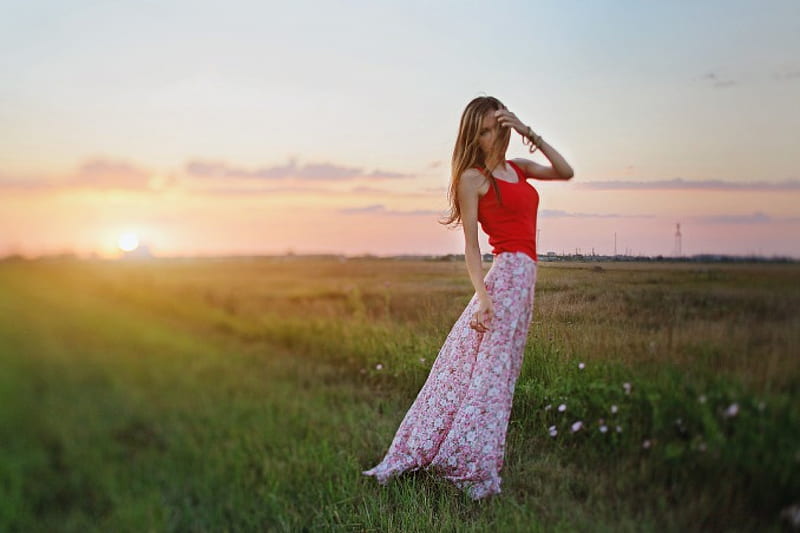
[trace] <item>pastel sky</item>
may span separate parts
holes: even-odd
[[[35,0],[3,3],[0,38],[0,253],[40,254],[67,251],[114,256],[121,233],[133,232],[158,255],[309,253],[437,254],[463,252],[463,235],[436,222],[445,211],[450,157],[460,115],[468,100],[483,93],[496,96],[565,156],[576,172],[571,182],[532,182],[540,194],[538,251],[613,253],[615,232],[618,252],[672,255],[676,222],[681,224],[683,254],[714,253],[800,256],[800,105],[800,2],[589,0],[494,2],[438,1],[253,2]],[[525,157],[527,150],[514,134],[508,157]],[[534,161],[549,163],[537,152]]]

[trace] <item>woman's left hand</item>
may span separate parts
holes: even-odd
[[[523,123],[515,114],[507,109],[504,109],[495,111],[495,117],[502,127],[511,127],[521,135],[526,135],[528,131],[528,126]]]

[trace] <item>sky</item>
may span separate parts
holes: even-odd
[[[0,1],[0,254],[39,255],[69,251],[82,255],[119,256],[119,236],[130,232],[158,256],[297,253],[381,254],[463,254],[463,232],[437,223],[447,210],[450,159],[460,116],[469,99],[493,94],[564,156],[576,173],[569,182],[531,181],[540,194],[538,252],[611,254],[618,253],[674,256],[676,224],[680,224],[682,253],[758,254],[800,257],[800,159],[797,149],[800,133],[800,4],[796,0],[643,2],[629,0],[482,2],[450,1],[232,2],[180,1]],[[550,164],[540,152],[529,156],[518,135],[512,135],[508,155]],[[491,251],[483,234],[480,249]]]

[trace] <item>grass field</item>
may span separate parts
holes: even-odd
[[[798,265],[601,264],[540,264],[534,318],[511,414],[501,496],[473,503],[446,482],[421,472],[399,477],[383,488],[360,472],[380,461],[451,327],[473,293],[463,263],[384,260],[295,260],[9,261],[0,265],[0,531],[325,531],[634,531],[781,530],[780,510],[800,500],[800,273]],[[569,427],[580,419],[585,428],[573,433]]]

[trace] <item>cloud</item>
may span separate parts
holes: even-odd
[[[671,180],[643,181],[636,181],[614,180],[576,183],[576,187],[597,190],[716,190],[739,191],[800,191],[800,180],[788,180],[781,182],[741,182],[721,180],[685,180],[681,178],[676,178]]]
[[[64,184],[69,187],[87,187],[97,189],[147,189],[151,178],[151,172],[124,161],[101,158],[96,158],[85,162],[80,166],[75,174]]]
[[[40,177],[18,178],[0,174],[0,190],[36,191],[37,190],[50,189],[54,187],[52,183],[48,180]]]
[[[569,212],[561,210],[555,210],[543,209],[539,211],[538,216],[544,218],[653,218],[655,215],[643,214],[631,214],[597,213],[587,213]]]
[[[290,184],[267,187],[261,186],[252,182],[244,183],[219,184],[209,186],[197,186],[193,184],[186,188],[189,193],[203,195],[264,195],[293,193],[322,195],[327,196],[360,196],[390,198],[430,198],[439,196],[429,192],[419,191],[398,191],[368,186],[356,186],[345,189],[329,187],[323,185],[306,185]]]
[[[775,73],[773,76],[776,80],[781,81],[789,81],[793,80],[800,79],[800,69],[796,69],[790,70]]]
[[[191,180],[185,184],[189,193],[214,194],[265,194],[285,192],[313,192],[337,194],[348,194],[347,191],[297,186],[303,183],[314,184],[344,182],[358,178],[373,180],[400,180],[413,177],[413,175],[379,169],[367,172],[360,168],[324,163],[298,165],[293,159],[284,165],[250,169],[221,162],[193,160],[186,163],[185,172],[192,178],[203,178],[202,182],[212,186],[198,188],[193,186],[201,180]],[[0,173],[0,190],[31,192],[50,190],[79,189],[144,191],[159,191],[178,184],[178,177],[175,173],[155,172],[143,166],[121,159],[102,157],[95,157],[80,163],[74,171],[59,176],[46,174],[23,176],[16,176]],[[354,194],[368,194],[372,192],[394,196],[426,196],[425,191],[415,192],[370,191],[366,188],[362,190],[353,189]],[[256,182],[271,182],[277,186],[270,188],[260,188],[252,186]],[[224,180],[216,184],[214,180]]]
[[[388,179],[409,178],[413,175],[381,170],[377,169],[366,176],[368,177],[380,179]]]
[[[227,196],[246,195],[250,196],[255,195],[265,195],[287,193],[320,194],[324,195],[341,194],[341,191],[331,189],[323,187],[280,186],[276,187],[258,187],[239,185],[231,185],[196,187],[190,187],[186,188],[187,192],[198,195],[220,195]]]
[[[412,177],[411,175],[377,169],[367,173],[361,168],[345,166],[327,163],[317,163],[302,165],[298,165],[295,160],[290,160],[288,164],[250,169],[222,162],[217,162],[198,160],[191,160],[185,166],[186,172],[191,176],[203,178],[238,178],[268,180],[279,180],[292,178],[305,181],[342,181],[360,177],[365,177],[375,179],[395,179]]]
[[[373,204],[368,206],[343,208],[339,210],[340,213],[345,214],[375,214],[395,216],[420,216],[443,215],[443,213],[433,210],[411,210],[405,211],[388,209],[382,204]]]
[[[748,214],[726,214],[703,216],[693,217],[692,220],[699,223],[714,224],[758,224],[771,223],[800,222],[800,217],[774,217],[759,211]]]
[[[149,170],[122,160],[98,157],[90,159],[80,164],[75,171],[60,178],[44,175],[37,175],[24,178],[13,178],[8,176],[0,175],[0,189],[11,190],[26,190],[31,191],[61,189],[81,189],[86,188],[100,190],[142,190],[159,189],[174,183],[174,177],[170,175],[155,175]]]
[[[709,72],[701,77],[702,80],[707,80],[711,82],[713,87],[722,88],[734,86],[738,84],[738,82],[734,80],[730,79],[720,79],[715,72]]]
[[[396,197],[425,197],[430,198],[439,196],[439,191],[432,192],[426,188],[422,188],[418,190],[408,191],[397,191],[367,186],[356,186],[349,189],[349,192],[354,194],[373,195]]]

